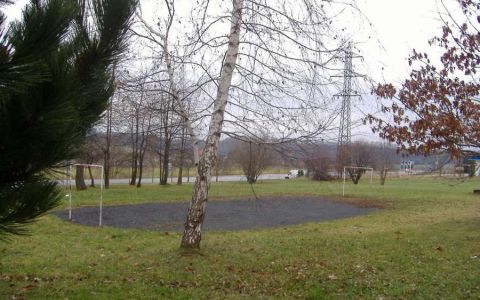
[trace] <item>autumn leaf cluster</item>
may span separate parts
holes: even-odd
[[[412,70],[409,76],[398,89],[391,84],[380,84],[373,90],[374,94],[382,98],[382,107],[383,117],[371,115],[364,121],[371,123],[373,131],[378,133],[380,137],[397,144],[400,149],[412,154],[423,154],[427,155],[439,151],[448,151],[452,157],[459,157],[462,152],[480,147],[480,104],[479,100],[480,84],[476,76],[480,63],[480,34],[477,28],[480,26],[480,2],[469,0],[457,0],[458,7],[463,16],[463,23],[454,18],[448,9],[446,10],[447,20],[444,19],[441,34],[433,38],[429,42],[431,53],[435,53],[439,48],[441,54],[437,59],[431,58],[429,53],[422,53],[414,50],[408,60]]]

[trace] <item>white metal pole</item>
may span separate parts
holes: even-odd
[[[71,163],[68,167],[68,179],[69,197],[69,219],[71,222],[72,218],[72,193],[71,176]]]
[[[103,198],[104,180],[104,166],[101,166],[101,185],[100,202],[99,220],[99,227],[103,226],[102,225],[102,221],[103,207]]]
[[[345,189],[346,173],[346,167],[344,167],[343,172],[343,198],[345,195]]]
[[[370,184],[374,183],[373,182],[373,167],[371,170],[371,173]]]

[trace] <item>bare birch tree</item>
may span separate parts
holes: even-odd
[[[139,15],[145,31],[136,33],[161,48],[161,58],[169,85],[169,90],[177,104],[177,112],[182,118],[193,143],[197,174],[181,244],[185,248],[199,248],[211,176],[215,166],[220,138],[224,134],[242,140],[265,137],[263,129],[268,128],[267,136],[273,136],[275,140],[263,142],[282,143],[304,139],[313,139],[334,129],[335,120],[338,114],[338,105],[331,101],[331,72],[335,72],[343,45],[335,31],[335,16],[343,9],[353,7],[350,3],[338,3],[330,1],[310,0],[296,1],[234,0],[230,2],[205,0],[194,3],[190,18],[176,19],[175,1],[164,1],[168,17],[155,19],[155,26]],[[178,71],[180,67],[189,70],[187,78],[182,78],[191,83],[186,94],[200,91],[201,95],[197,99],[197,105],[203,109],[193,119],[186,109],[179,92],[178,83]],[[187,23],[191,26],[184,33],[186,39],[172,39],[175,25]],[[207,117],[208,131],[195,132],[193,123],[203,116]],[[199,156],[199,133],[206,136],[204,149]]]

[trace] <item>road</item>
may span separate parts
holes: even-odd
[[[246,181],[246,177],[242,175],[228,175],[224,176],[218,176],[218,182]],[[276,180],[285,178],[286,174],[261,174],[258,180]],[[122,179],[110,179],[110,184],[115,185],[129,184],[129,178],[124,178]],[[159,184],[159,178],[142,178],[142,184]],[[192,183],[195,181],[195,177],[183,177],[183,183]],[[177,183],[177,177],[169,177],[169,183]],[[217,177],[212,175],[212,182],[217,182]],[[66,181],[61,180],[63,181],[59,181],[60,184],[66,184]],[[85,179],[88,185],[89,178],[86,177]],[[72,180],[72,184],[75,184],[73,178]],[[97,181],[100,179],[96,178],[94,179]]]
[[[246,181],[246,177],[242,175],[228,175],[224,176],[218,176],[218,182]],[[259,177],[259,180],[267,180],[284,179],[286,175],[284,174],[264,174]],[[159,184],[159,178],[142,178],[142,183],[149,184],[147,183],[153,184]],[[129,179],[111,179],[110,182],[112,184],[128,184]],[[183,183],[192,183],[195,181],[195,177],[183,177]],[[169,177],[169,183],[177,183],[177,177]],[[217,180],[216,176],[212,176],[212,182],[216,182]]]

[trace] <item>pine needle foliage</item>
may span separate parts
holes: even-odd
[[[0,47],[0,233],[0,239],[12,234],[27,234],[25,226],[58,204],[60,197],[56,183],[48,179],[46,175],[54,166],[75,156],[87,133],[100,118],[114,89],[113,66],[125,51],[128,31],[137,0],[33,0],[24,8],[21,20],[5,26],[3,17],[0,21],[1,30]]]

